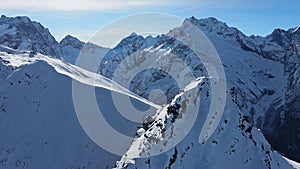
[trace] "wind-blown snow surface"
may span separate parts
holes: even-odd
[[[118,159],[118,158],[100,149],[86,136],[78,122],[73,107],[71,89],[71,78],[65,76],[57,73],[53,67],[42,61],[38,61],[29,65],[24,65],[15,69],[12,74],[6,77],[6,82],[1,85],[1,104],[2,106],[0,128],[2,134],[0,142],[1,144],[0,168],[16,168],[20,167],[27,168],[61,168],[82,167],[97,168],[101,163],[99,156],[103,157],[109,167],[113,166],[113,161]],[[15,55],[11,54],[12,59],[18,59],[23,60],[22,55]],[[1,53],[1,59],[6,54]]]
[[[295,169],[300,169],[300,163],[298,163],[294,161],[284,157]]]
[[[1,47],[0,57],[1,63],[1,78],[6,80],[1,80],[0,97],[0,131],[3,135],[0,141],[0,168],[45,168],[112,168],[119,157],[111,154],[98,147],[83,131],[77,119],[75,111],[73,107],[71,87],[72,79],[77,80],[86,85],[90,85],[100,87],[100,93],[101,97],[107,99],[110,90],[125,94],[143,102],[155,107],[155,105],[115,84],[108,79],[57,59],[38,54],[32,57],[31,53],[26,51],[17,51],[5,47]],[[109,109],[104,111],[108,113]]]

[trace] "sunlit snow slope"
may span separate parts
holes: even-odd
[[[0,133],[2,133],[0,141],[0,168],[45,168],[112,168],[120,157],[112,154],[102,149],[89,138],[82,129],[77,119],[72,100],[72,80],[75,80],[86,86],[97,87],[101,104],[110,97],[110,90],[125,94],[134,98],[141,104],[145,104],[158,107],[156,105],[128,91],[105,77],[87,71],[83,69],[59,60],[40,54],[32,54],[31,52],[15,50],[1,46],[0,53],[1,72],[0,97]],[[124,130],[135,135],[135,128],[125,128]],[[106,113],[113,112],[107,108]],[[115,120],[108,119],[111,123]]]

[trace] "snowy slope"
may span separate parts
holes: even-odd
[[[113,162],[119,158],[102,150],[87,137],[78,122],[73,106],[71,88],[71,79],[63,75],[57,73],[53,67],[43,61],[36,61],[36,62],[16,68],[14,73],[7,77],[5,83],[1,87],[1,103],[4,109],[1,113],[0,129],[2,134],[0,144],[1,142],[0,154],[1,168],[16,168],[20,167],[27,168],[43,168],[46,166],[49,168],[70,168],[74,167],[79,168],[97,168],[97,166],[113,166]],[[11,55],[5,57],[12,57],[11,63],[18,64],[17,60],[23,60],[22,55]],[[98,157],[103,157],[102,159],[108,163],[103,164]]]
[[[231,28],[213,18],[205,20],[198,20],[194,18],[190,18],[191,22],[197,25],[202,30],[203,30],[212,41],[219,52],[222,61],[226,66],[227,72],[231,72],[226,75],[231,76],[232,72],[236,74],[230,78],[236,94],[236,101],[244,114],[250,116],[254,124],[261,129],[274,148],[290,158],[299,161],[300,156],[299,133],[299,111],[299,75],[298,71],[300,60],[298,49],[299,43],[299,33],[298,28],[286,30],[276,29],[271,34],[266,37],[253,36],[247,37],[234,28]],[[219,30],[216,25],[223,25],[223,30],[228,29],[232,31],[218,31],[222,33],[216,33],[216,30]],[[235,46],[225,49],[221,46],[227,46],[231,43]],[[235,30],[237,32],[229,37],[227,32],[231,32]],[[238,45],[242,51],[236,49]],[[204,23],[210,20],[215,20],[208,23]]]
[[[0,142],[0,168],[42,168],[46,166],[50,168],[112,168],[119,157],[111,154],[97,146],[83,131],[77,119],[72,100],[71,84],[73,79],[79,82],[83,86],[99,87],[101,97],[106,99],[110,96],[108,91],[116,91],[140,100],[140,104],[145,103],[152,106],[157,107],[156,105],[132,93],[106,78],[94,73],[85,70],[57,59],[39,54],[32,56],[30,52],[24,51],[18,51],[8,48],[2,47],[0,52],[1,66],[14,69],[0,72],[5,74],[5,82],[1,85],[0,94],[1,98],[0,123],[0,131],[3,135]],[[7,53],[8,49],[11,52]],[[109,110],[104,111],[109,113]]]
[[[300,164],[296,162],[285,157],[284,157],[295,169],[299,169],[300,168]]]

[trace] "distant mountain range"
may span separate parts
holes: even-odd
[[[123,39],[114,49],[108,49],[89,43],[85,43],[69,35],[57,42],[47,29],[37,22],[31,20],[27,17],[8,17],[1,15],[0,22],[0,131],[2,135],[0,141],[0,168],[95,168],[194,168],[293,168],[282,156],[300,162],[300,26],[287,30],[275,29],[271,34],[265,37],[257,36],[247,36],[237,29],[233,28],[214,18],[198,19],[193,17],[186,19],[181,27],[175,28],[165,35],[144,37],[134,33]],[[166,59],[169,55],[176,55],[186,63],[195,77],[207,76],[207,72],[202,62],[197,59],[195,52],[186,45],[171,36],[178,31],[184,31],[188,29],[187,22],[191,23],[203,32],[209,39],[215,47],[219,55],[225,71],[227,86],[227,98],[223,117],[212,137],[202,144],[198,143],[199,130],[202,126],[208,110],[211,98],[211,85],[209,81],[205,81],[205,85],[201,87],[201,98],[199,114],[189,134],[175,147],[163,154],[148,158],[129,159],[126,155],[130,152],[145,153],[143,149],[137,150],[132,145],[122,157],[110,153],[95,144],[83,131],[77,119],[72,98],[72,79],[79,81],[81,85],[96,86],[96,95],[100,106],[104,105],[107,120],[116,128],[130,136],[139,138],[136,143],[147,147],[147,139],[144,134],[151,138],[155,134],[161,135],[166,134],[159,123],[155,121],[146,128],[142,135],[136,133],[141,124],[131,123],[124,127],[119,121],[124,120],[113,107],[110,91],[102,84],[98,85],[92,84],[86,78],[90,75],[84,70],[89,68],[75,66],[76,60],[81,50],[87,46],[93,48],[94,52],[104,50],[108,51],[98,67],[99,80],[112,79],[114,74],[118,69],[118,65],[128,56],[140,51],[152,54],[161,53],[163,57],[158,57],[155,63],[150,63],[149,67],[154,67],[157,63],[170,69],[174,69],[173,61]],[[148,69],[136,75],[128,89],[147,100],[155,88],[165,93],[167,102],[164,106],[173,106],[174,98],[182,89],[171,76],[165,72],[154,69]],[[164,123],[175,127],[180,124],[180,120],[171,120],[173,116],[165,115]],[[198,92],[194,90],[184,93],[181,97],[188,102],[193,98],[187,96],[189,92]],[[154,119],[168,113],[163,109],[158,111]],[[181,69],[176,76],[184,78]],[[140,61],[141,56],[137,55],[136,61]],[[145,104],[137,101],[138,106]],[[185,118],[184,111],[181,107],[181,112]],[[183,102],[177,102],[182,106]]]

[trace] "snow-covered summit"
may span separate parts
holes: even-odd
[[[60,57],[62,52],[58,43],[55,39],[50,33],[48,29],[43,27],[40,23],[31,20],[27,17],[24,16],[20,17],[7,17],[2,15],[0,19],[0,44],[10,47],[14,49],[28,50],[41,53],[47,55],[55,57]]]
[[[241,33],[238,29],[231,27],[230,28],[227,24],[220,21],[213,17],[211,17],[203,19],[198,19],[194,17],[191,17],[186,20],[192,23],[203,31],[210,33],[214,33],[220,35],[222,35],[226,37],[232,37],[240,33]]]
[[[138,35],[135,33],[131,33],[129,36],[121,40],[121,42],[114,48],[121,48],[133,46],[131,47],[137,47],[135,48],[139,47],[139,43],[136,43],[132,44],[132,42],[138,42],[144,39],[143,36],[139,35]]]
[[[48,29],[44,27],[39,23],[35,21],[30,20],[30,18],[23,16],[13,17],[9,17],[2,15],[0,19],[0,44],[14,49],[25,50],[39,53],[57,58],[61,58],[70,63],[74,64],[78,56],[80,51],[85,44],[86,43],[81,41],[75,37],[68,35],[62,39],[59,43],[56,40],[51,34]],[[96,48],[101,48],[96,45],[92,45]]]
[[[69,35],[68,35],[64,37],[59,43],[64,46],[70,46],[77,49],[81,49],[85,43],[81,41],[77,38],[73,36]]]
[[[275,29],[271,34],[266,37],[272,40],[270,41],[272,41],[280,45],[280,46],[287,47],[292,43],[296,41],[299,43],[300,39],[300,34],[299,27],[295,27],[297,28],[293,28],[286,30],[288,31],[281,29]]]
[[[63,59],[70,63],[75,64],[76,59],[79,54],[81,49],[82,49],[85,44],[85,43],[81,41],[77,38],[70,35],[66,35],[59,43],[59,45],[62,50],[62,55],[61,55]]]

